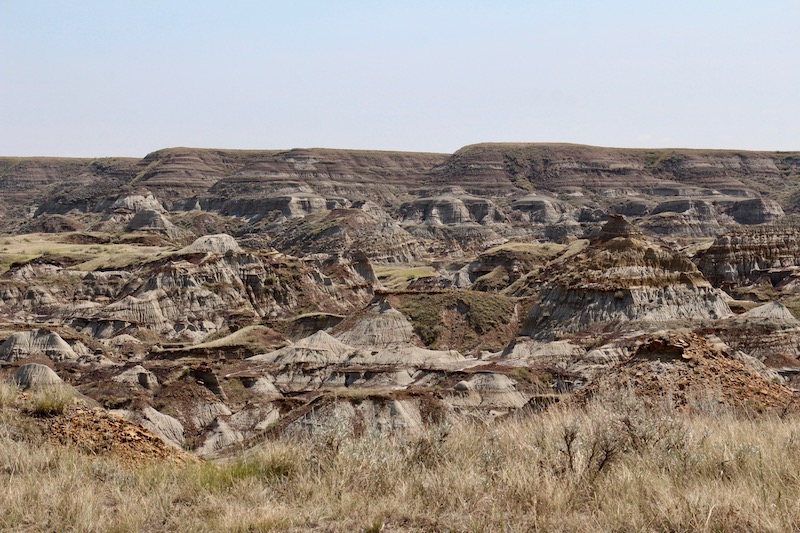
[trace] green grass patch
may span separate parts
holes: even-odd
[[[427,346],[435,347],[438,339],[446,327],[442,319],[445,310],[454,310],[463,316],[474,338],[487,334],[505,325],[509,322],[515,306],[515,299],[496,294],[473,291],[451,291],[453,292],[433,293],[405,294],[400,296],[398,309],[410,317],[415,331]]]

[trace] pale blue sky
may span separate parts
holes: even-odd
[[[241,148],[328,147],[452,152],[465,144],[487,141],[573,142],[608,146],[733,148],[800,151],[800,0],[724,1],[711,0],[646,2],[629,0],[473,1],[147,1],[72,1],[0,0],[0,155],[140,156],[166,146]]]

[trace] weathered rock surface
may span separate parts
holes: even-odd
[[[46,329],[40,329],[33,331],[14,333],[0,345],[0,358],[6,361],[15,361],[37,355],[43,355],[54,361],[73,360],[79,358],[71,346],[56,333]]]
[[[124,383],[135,387],[138,386],[148,390],[152,390],[158,387],[158,379],[154,374],[140,365],[137,365],[124,371],[111,379],[119,383]]]
[[[589,393],[607,387],[630,390],[653,401],[668,401],[679,407],[685,407],[700,403],[717,394],[731,405],[748,406],[752,409],[784,409],[792,400],[792,393],[788,388],[759,373],[724,348],[694,334],[661,334],[643,339],[630,357],[612,368],[587,388]]]
[[[784,216],[784,212],[780,204],[773,200],[761,198],[754,198],[735,203],[728,213],[737,223],[748,225],[761,224],[774,222]]]
[[[422,198],[400,205],[400,213],[404,223],[423,223],[437,225],[441,224],[450,225],[475,223],[482,224],[488,224],[505,221],[505,216],[491,201],[471,196],[438,196],[440,197]]]
[[[740,350],[773,367],[795,366],[800,364],[800,323],[782,303],[771,302],[730,318],[718,325],[718,336],[735,350]]]
[[[20,388],[24,390],[55,385],[62,383],[63,381],[52,369],[45,365],[34,363],[29,363],[19,367],[13,374],[12,381]]]
[[[650,241],[643,240],[622,217],[614,216],[604,227],[598,239],[580,253],[566,260],[555,263],[540,274],[539,302],[527,314],[521,333],[539,340],[555,340],[559,336],[614,324],[623,325],[632,322],[640,325],[692,320],[719,319],[729,315],[731,311],[721,293],[711,286],[688,258]]]
[[[202,253],[209,253],[224,254],[228,252],[242,253],[243,251],[234,238],[226,234],[219,234],[215,235],[209,235],[201,236],[188,246],[180,250],[181,254]]]
[[[161,212],[147,209],[137,211],[125,227],[126,231],[148,231],[162,233],[173,240],[182,237],[182,232],[165,216]]]
[[[367,209],[357,208],[325,211],[281,225],[270,245],[282,252],[294,255],[327,254],[354,257],[362,256],[372,261],[407,262],[426,257],[426,252],[419,242],[403,228],[375,206],[367,206]]]
[[[1,372],[10,375],[21,357],[45,363],[86,396],[145,428],[135,438],[164,452],[163,442],[210,457],[263,440],[263,433],[413,433],[433,424],[524,414],[589,385],[590,394],[603,380],[662,398],[677,390],[676,403],[687,404],[707,388],[724,389],[723,398],[765,408],[782,405],[787,393],[773,367],[791,375],[800,360],[800,322],[794,319],[800,276],[795,224],[784,212],[796,212],[800,159],[796,153],[685,150],[632,150],[549,144],[486,144],[468,146],[451,155],[314,149],[259,151],[167,149],[136,159],[77,160],[0,158],[0,230],[7,231],[0,252],[0,339]],[[98,428],[129,427],[86,412],[62,433],[98,437]],[[774,303],[733,316],[760,301],[779,300],[790,308]],[[712,240],[718,241],[691,261],[687,257]],[[18,236],[22,230],[48,233]]]
[[[377,350],[397,346],[421,346],[422,342],[414,332],[413,327],[407,316],[396,310],[385,300],[381,300],[372,304],[359,313],[339,324],[334,330],[340,332],[335,335],[342,342],[353,347],[368,350],[372,349]]]
[[[322,330],[293,344],[270,353],[253,356],[249,360],[268,362],[284,366],[292,364],[303,364],[321,366],[340,364],[351,358],[358,351],[354,348],[347,345]]]
[[[719,236],[709,248],[697,254],[695,259],[699,268],[708,279],[717,286],[724,284],[745,284],[754,282],[765,276],[772,284],[776,285],[791,273],[791,268],[800,266],[800,224],[793,219],[782,223],[734,229],[729,230],[726,234]]]

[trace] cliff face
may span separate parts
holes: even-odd
[[[288,191],[314,192],[322,196],[345,196],[352,200],[375,199],[398,206],[412,193],[421,198],[454,186],[481,198],[514,196],[520,198],[539,190],[563,195],[573,207],[585,202],[581,195],[597,200],[627,197],[744,199],[767,196],[790,208],[790,196],[800,175],[800,153],[790,153],[708,150],[636,150],[560,144],[482,144],[465,147],[451,155],[422,153],[316,149],[299,149],[284,151],[248,151],[178,148],[159,150],[139,160],[125,158],[87,159],[0,157],[0,187],[6,196],[35,201],[44,213],[63,212],[72,208],[85,210],[91,201],[126,188],[145,188],[173,207],[191,198],[213,209],[220,209],[220,202],[234,198],[266,197]],[[735,209],[731,216],[744,224],[769,221],[749,216],[750,209],[743,205],[741,215]],[[78,197],[51,186],[80,184],[86,188]],[[550,206],[536,204],[535,209],[558,213],[558,202]],[[520,205],[524,210],[532,208],[529,202]],[[779,208],[771,203],[768,210],[775,211]]]
[[[555,144],[490,144],[467,146],[454,154],[435,174],[434,180],[447,181],[458,175],[465,188],[476,187],[508,191],[531,187],[549,190],[562,190],[572,187],[584,188],[608,196],[625,196],[643,193],[658,196],[684,196],[714,193],[732,196],[746,197],[758,193],[782,190],[786,187],[785,178],[799,176],[798,153],[778,153],[711,150],[654,150],[605,148],[577,145]]]
[[[709,280],[716,285],[753,283],[763,277],[776,285],[791,273],[792,267],[800,266],[800,223],[793,219],[781,223],[745,228],[732,229],[727,233],[718,237],[710,247],[697,255],[696,260],[698,267]]]

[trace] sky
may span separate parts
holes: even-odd
[[[179,146],[256,149],[314,147],[449,152],[477,142],[564,142],[623,147],[665,147],[800,150],[800,0],[677,0],[654,2],[627,0],[362,1],[124,0],[80,1],[0,0],[0,155],[103,156],[141,156],[161,148]]]

